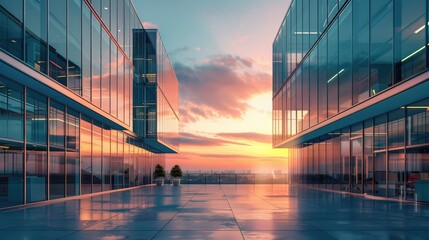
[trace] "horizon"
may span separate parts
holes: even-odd
[[[174,2],[166,0],[142,0],[133,2],[145,27],[158,28],[165,47],[174,67],[180,86],[180,154],[166,155],[166,168],[168,169],[175,164],[180,164],[184,170],[222,170],[226,169],[247,170],[254,172],[271,172],[277,169],[287,170],[287,149],[272,149],[272,67],[271,46],[291,1],[273,0],[268,4],[260,0],[245,0],[213,2],[209,0],[195,1],[189,0]],[[173,25],[171,19],[175,19]]]

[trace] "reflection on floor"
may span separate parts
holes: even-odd
[[[285,185],[183,185],[179,187],[142,187],[137,189],[41,206],[24,208],[0,212],[0,239],[167,239],[327,239],[424,239],[429,237],[429,206],[406,203],[383,201],[306,189],[299,189]]]

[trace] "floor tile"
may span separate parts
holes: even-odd
[[[202,240],[200,239],[209,240],[216,240],[221,239],[232,240],[236,240],[243,239],[242,235],[240,231],[162,231],[153,239],[158,239],[162,240],[166,239],[177,239],[184,240],[182,239],[197,240]]]
[[[62,240],[117,240],[149,240],[153,238],[159,231],[109,231],[103,230],[101,231],[81,231],[72,233],[61,239]]]

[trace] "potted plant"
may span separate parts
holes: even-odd
[[[181,178],[183,174],[181,169],[179,165],[174,165],[171,170],[170,172],[170,176],[172,177],[173,186],[179,186],[180,184]]]
[[[154,174],[153,173],[156,183],[157,186],[163,186],[164,183],[165,173],[164,167],[159,164],[158,163],[155,167]]]

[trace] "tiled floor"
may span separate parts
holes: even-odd
[[[125,239],[225,239],[229,240],[242,239],[429,239],[429,206],[367,199],[352,196],[306,189],[299,189],[285,185],[183,185],[179,187],[143,187],[137,189],[34,207],[30,207],[0,212],[0,239],[106,239],[110,240]]]

